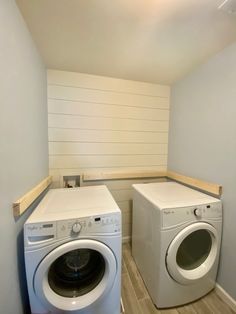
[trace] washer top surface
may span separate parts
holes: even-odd
[[[133,185],[133,188],[141,194],[147,199],[149,200],[156,206],[160,209],[181,207],[192,206],[216,202],[220,202],[220,200],[200,192],[187,187],[181,184],[174,182],[157,182],[159,183],[136,184]]]
[[[99,186],[93,186],[74,188],[70,188],[52,189],[48,191],[48,192],[42,200],[28,219],[26,223],[33,223],[45,221],[54,221],[66,219],[94,216],[113,213],[121,211],[112,196],[105,185],[101,185]]]

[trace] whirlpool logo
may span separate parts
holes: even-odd
[[[175,213],[174,210],[166,210],[165,209],[164,214],[169,215],[170,214],[174,214]]]
[[[29,226],[28,225],[27,230],[32,231],[37,230],[40,228],[38,226],[32,225],[34,226]]]

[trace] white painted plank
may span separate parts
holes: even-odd
[[[117,167],[102,167],[88,168],[84,167],[64,168],[51,168],[50,166],[50,173],[56,171],[57,171],[58,175],[63,176],[73,175],[73,176],[77,175],[81,175],[85,173],[86,171],[86,174],[93,174],[97,171],[100,171],[102,168],[102,171],[106,172],[115,171],[119,172],[122,171],[122,173],[127,171],[128,172],[134,172],[139,171],[148,172],[152,171],[161,172],[166,172],[168,166],[164,165],[156,165],[154,166],[141,166]]]
[[[80,73],[60,71],[50,69],[48,72],[48,84],[62,85],[67,86],[71,86],[85,88],[92,88],[104,90],[117,91],[121,92],[142,94],[149,95],[165,97],[169,97],[170,91],[170,87],[166,85],[161,85],[142,82],[112,78]]]
[[[151,96],[131,94],[120,93],[111,91],[105,91],[101,90],[89,89],[70,87],[59,86],[53,85],[48,85],[48,99],[61,99],[75,101],[82,101],[109,104],[125,105],[139,107],[151,108],[161,108],[165,109],[169,108],[169,98],[162,98],[155,96]],[[157,99],[159,99],[158,102],[158,107],[157,106]]]
[[[85,117],[69,115],[64,115],[48,114],[48,127],[59,127],[63,126],[65,128],[69,128],[84,129],[108,130],[131,131],[136,131],[155,132],[159,131],[164,132],[168,132],[168,121],[153,121],[141,120],[122,119],[112,118],[90,117]]]
[[[115,105],[95,103],[83,102],[70,101],[66,100],[54,99],[48,99],[48,111],[49,113],[78,115],[83,116],[109,117],[122,118],[140,119],[153,120],[163,120],[165,121],[169,119],[169,110],[165,109],[154,108],[146,108]],[[157,106],[158,108],[158,102],[161,99],[156,99]]]
[[[82,179],[82,184],[83,186],[98,185],[105,185],[107,186],[109,190],[115,190],[128,189],[132,189],[132,185],[134,184],[147,183],[158,182],[162,182],[166,181],[166,178],[139,178],[137,179],[129,179],[109,180],[88,181],[83,181]]]
[[[127,189],[131,189],[131,185],[135,183],[156,182],[165,180],[165,178],[158,178],[154,179],[146,179],[124,180],[118,180],[98,181],[94,181],[82,182],[82,186],[93,185],[97,185],[104,184],[108,186],[112,190]],[[62,180],[63,176],[68,176],[83,175],[84,172],[88,173],[98,171],[100,170],[98,168],[92,169],[94,168],[87,169],[89,168],[81,168],[72,168],[68,169],[62,168],[54,169],[50,168],[49,171],[50,174],[53,178],[53,183],[57,187],[62,187]],[[153,172],[160,171],[166,171],[167,167],[166,165],[162,166],[142,167],[122,168],[122,169],[122,172],[127,171],[127,173],[138,171],[155,171]],[[117,169],[118,172],[121,168],[117,168],[113,167],[114,168],[100,168],[104,171],[113,171]]]
[[[80,142],[89,142],[98,143],[102,142],[125,143],[168,143],[168,132],[145,132],[137,131],[139,132],[131,131],[119,131],[97,130],[85,130],[69,129],[53,128],[49,128],[48,132],[49,134],[49,141],[57,141]]]
[[[125,167],[134,166],[139,167],[148,165],[157,166],[163,166],[167,164],[167,155],[119,155],[110,156],[106,155],[102,156],[98,155],[91,155],[75,156],[73,155],[69,156],[59,155],[57,156],[49,156],[49,162],[50,168],[74,168],[79,167],[88,168],[111,167]]]
[[[168,150],[167,144],[149,144],[141,143],[143,144],[131,143],[86,143],[56,142],[49,142],[49,155],[109,155],[114,155],[119,154],[117,155],[125,154],[134,155],[163,154],[167,154],[167,148]]]

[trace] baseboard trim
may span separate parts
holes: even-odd
[[[233,299],[220,285],[216,283],[215,287],[215,291],[218,296],[226,303],[227,303],[230,308],[234,311],[236,311],[236,300]]]
[[[129,236],[124,236],[126,237],[122,237],[122,243],[126,243],[131,242],[131,237]]]

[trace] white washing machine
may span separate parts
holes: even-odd
[[[221,239],[222,217],[222,205],[220,200],[186,187],[180,184],[173,182],[164,182],[160,183],[140,184],[134,185],[133,206],[132,253],[138,268],[154,303],[158,308],[172,307],[185,304],[200,298],[214,288],[218,265]]]
[[[29,296],[32,314],[57,314],[61,313],[94,314],[120,314],[121,264],[121,212],[105,185],[79,188],[50,190],[26,222],[24,226],[25,262]]]

